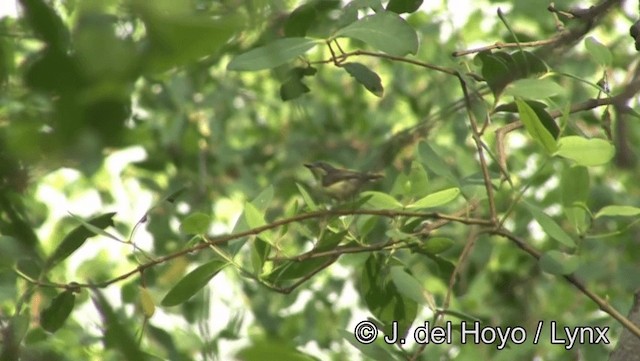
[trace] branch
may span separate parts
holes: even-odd
[[[495,44],[473,49],[456,51],[451,54],[456,57],[494,49],[524,47],[537,47],[548,46],[552,47],[573,42],[588,33],[593,27],[597,19],[607,12],[615,5],[621,4],[623,0],[606,0],[599,4],[586,9],[577,9],[569,11],[561,11],[555,8],[553,2],[547,9],[554,14],[559,14],[572,19],[580,20],[584,26],[561,31],[555,36],[551,38],[542,40],[527,42],[516,42],[510,43],[496,42]]]
[[[42,287],[49,287],[76,290],[82,288],[104,288],[112,284],[126,279],[138,273],[141,273],[154,266],[188,254],[200,251],[211,246],[216,246],[227,243],[229,241],[259,234],[268,230],[281,227],[288,224],[310,219],[323,218],[333,216],[358,215],[370,215],[390,218],[401,217],[412,217],[428,219],[435,219],[446,220],[466,224],[489,225],[488,221],[482,219],[462,217],[434,212],[421,212],[386,209],[378,210],[325,210],[306,213],[287,218],[262,226],[245,231],[219,236],[205,237],[206,241],[193,246],[161,257],[140,265],[132,270],[121,275],[106,281],[98,283],[81,283],[71,282],[67,284],[51,282],[45,282],[29,278],[22,274],[18,275],[29,282]]]
[[[608,304],[608,302],[593,292],[587,289],[585,285],[573,274],[563,276],[566,280],[577,288],[584,294],[598,305],[600,309],[611,316],[619,322],[630,332],[635,336],[640,338],[640,328],[619,312],[614,308]],[[541,258],[542,254],[536,249],[531,246],[526,242],[503,228],[497,230],[491,231],[492,234],[501,236],[508,239],[514,243],[520,248],[538,260]]]

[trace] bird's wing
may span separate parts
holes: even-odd
[[[340,172],[335,174],[328,174],[323,178],[322,185],[326,187],[342,181],[356,179],[356,180],[364,178],[361,173],[344,170],[340,170]]]

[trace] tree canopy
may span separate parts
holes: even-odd
[[[536,1],[294,0],[19,0],[20,16],[0,18],[0,360],[529,360],[634,360],[640,358],[639,243],[640,188],[638,164],[640,133],[637,95],[640,85],[638,9],[620,0],[540,2]],[[337,201],[326,196],[321,182],[304,165],[318,161],[374,175],[358,194]]]

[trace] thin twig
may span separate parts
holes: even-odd
[[[466,83],[463,77],[459,73],[458,76],[462,89],[465,101],[467,112],[471,126],[472,134],[475,143],[483,177],[487,194],[489,205],[490,219],[492,224],[495,224],[497,217],[493,188],[486,160],[484,154],[484,150],[482,144],[482,140],[479,134],[477,122],[474,114],[471,108],[471,100],[469,96]]]
[[[374,210],[353,210],[339,209],[337,210],[325,210],[306,213],[283,219],[266,225],[241,232],[218,236],[210,237],[206,237],[206,241],[193,246],[161,257],[140,265],[130,271],[106,281],[98,283],[73,283],[73,288],[104,288],[112,284],[126,279],[151,267],[188,254],[197,252],[209,247],[224,244],[232,240],[257,235],[268,230],[309,219],[319,219],[331,216],[362,215],[370,215],[390,218],[401,217],[412,217],[430,219],[444,219],[465,224],[490,225],[488,221],[482,219],[461,217],[453,215],[449,215],[436,212],[422,212],[386,209]],[[68,289],[70,284],[57,283],[31,279],[21,275],[28,281],[39,286]]]
[[[620,313],[614,308],[604,299],[588,289],[587,290],[586,286],[573,274],[563,276],[566,280],[577,288],[584,294],[598,305],[602,311],[610,315],[636,336],[640,338],[640,328],[634,324],[626,317]],[[491,233],[508,239],[514,243],[520,248],[536,259],[540,259],[542,256],[541,252],[534,248],[522,239],[514,235],[503,228],[492,231]]]

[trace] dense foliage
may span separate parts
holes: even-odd
[[[20,0],[21,16],[0,19],[0,199],[0,360],[214,360],[348,360],[603,360],[612,352],[623,330],[640,338],[640,329],[625,317],[640,283],[638,220],[640,205],[637,93],[640,88],[640,67],[637,61],[637,10],[619,0],[596,3],[564,0],[549,4],[530,0],[463,2],[424,2],[420,0],[286,1],[242,0]],[[356,197],[342,201],[330,200],[303,164],[320,160],[348,168],[385,174]],[[465,327],[483,330],[476,343]]]

